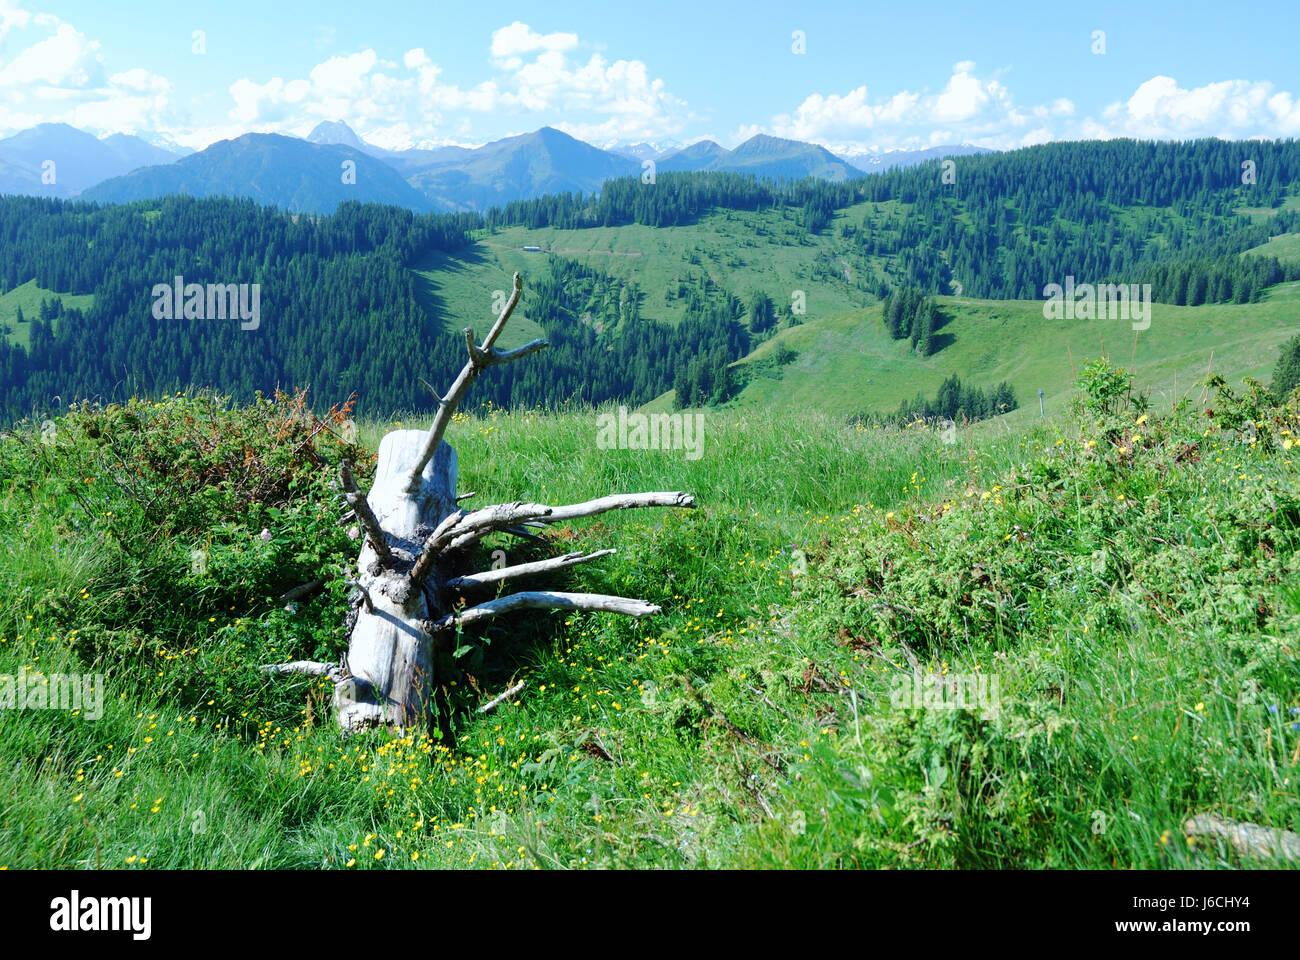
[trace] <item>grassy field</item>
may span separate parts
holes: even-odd
[[[951,319],[940,331],[941,350],[927,358],[917,357],[907,341],[892,341],[884,327],[878,307],[817,319],[783,331],[739,364],[760,363],[782,344],[798,354],[790,364],[755,374],[736,401],[742,407],[764,408],[777,403],[812,406],[833,414],[888,413],[920,392],[931,398],[944,379],[955,373],[964,381],[988,388],[1006,379],[1014,388],[1022,408],[1015,417],[1038,416],[1037,391],[1043,389],[1047,412],[1062,412],[1082,357],[1110,353],[1118,364],[1133,368],[1138,388],[1151,390],[1155,404],[1167,407],[1213,371],[1235,380],[1248,375],[1267,382],[1275,364],[1279,345],[1295,334],[1300,316],[1300,283],[1278,285],[1261,304],[1186,307],[1152,304],[1151,328],[1137,333],[1127,320],[1046,320],[1039,301],[984,301],[950,297],[938,298],[942,312]]]
[[[45,434],[19,429],[0,444],[0,671],[104,673],[103,714],[0,710],[0,867],[594,868],[599,867],[1229,867],[1239,858],[1181,833],[1188,815],[1207,811],[1274,827],[1299,828],[1300,685],[1293,639],[1300,624],[1300,501],[1296,492],[1295,409],[1261,410],[1234,396],[1217,397],[1215,420],[1188,409],[1142,416],[1124,400],[1122,378],[1094,367],[1092,401],[1075,418],[971,430],[949,445],[927,430],[861,430],[798,403],[779,416],[747,408],[705,412],[705,455],[596,448],[596,411],[460,414],[450,433],[473,505],[517,499],[564,503],[619,490],[687,489],[701,505],[691,512],[626,511],[551,531],[554,550],[618,547],[618,554],[562,580],[571,588],[646,597],[664,613],[643,622],[595,614],[502,620],[438,678],[452,711],[450,734],[340,738],[328,715],[328,682],[267,679],[257,664],[340,652],[347,570],[356,553],[327,498],[338,443],[319,442],[320,466],[302,454],[303,411],[286,402],[226,413],[201,397],[176,397],[110,411],[75,412]],[[984,677],[979,710],[908,699],[914,684]],[[326,592],[289,610],[273,596],[324,569]],[[363,424],[354,454],[364,463],[395,421]],[[524,693],[487,716],[473,709],[520,678]],[[1253,445],[1232,428],[1248,412],[1260,426]],[[149,467],[134,477],[115,472],[121,455]],[[511,564],[539,554],[503,538]],[[247,448],[259,449],[257,484],[248,480]]]
[[[788,316],[794,290],[805,292],[807,312],[740,362],[740,371],[753,364],[753,374],[736,403],[759,409],[775,402],[813,404],[835,415],[890,412],[922,391],[929,397],[951,373],[982,387],[1010,381],[1024,409],[1035,407],[1039,388],[1049,409],[1061,408],[1080,355],[1108,353],[1135,371],[1138,383],[1166,405],[1213,369],[1230,377],[1269,375],[1280,343],[1293,333],[1300,304],[1300,284],[1283,284],[1268,293],[1263,304],[1182,307],[1154,303],[1151,328],[1138,333],[1129,321],[1045,321],[1041,301],[994,301],[957,297],[938,298],[949,321],[940,332],[941,350],[927,358],[917,358],[905,343],[886,336],[872,290],[884,271],[885,259],[865,257],[838,234],[839,224],[858,224],[867,214],[899,212],[899,204],[859,204],[839,211],[829,229],[812,238],[800,230],[793,213],[718,211],[689,226],[654,228],[637,225],[576,230],[511,228],[485,235],[465,253],[433,256],[415,268],[419,301],[431,313],[486,325],[495,316],[491,292],[508,290],[512,273],[543,270],[550,256],[573,259],[624,280],[634,280],[643,294],[642,317],[674,324],[681,319],[686,301],[665,297],[665,289],[703,277],[741,298],[761,289]],[[523,305],[507,330],[502,345],[511,348],[545,334]],[[1293,237],[1285,234],[1254,250],[1283,258],[1300,253]],[[795,350],[798,358],[780,369],[766,362],[780,346]],[[653,412],[671,408],[670,393],[645,406]],[[1296,206],[1300,198],[1290,197],[1284,206]]]
[[[1283,262],[1300,259],[1300,234],[1295,233],[1279,234],[1271,238],[1265,243],[1245,251],[1242,255],[1261,255],[1274,257]]]
[[[806,318],[823,317],[874,301],[862,285],[873,288],[884,262],[863,257],[839,236],[835,226],[842,222],[858,222],[870,209],[893,210],[898,204],[859,204],[839,212],[828,231],[810,238],[799,226],[794,212],[721,211],[688,226],[654,228],[638,225],[576,230],[511,228],[485,235],[465,254],[432,257],[415,268],[421,304],[447,316],[491,319],[490,301],[482,292],[508,288],[512,273],[541,269],[550,255],[574,260],[623,280],[634,280],[644,294],[641,317],[676,325],[683,316],[686,301],[664,297],[669,286],[707,277],[717,286],[745,298],[757,289],[769,294],[779,311],[789,312],[795,289],[806,292]],[[523,323],[512,322],[506,345],[513,347],[541,334],[522,312]],[[523,251],[524,246],[540,246],[540,252]]]
[[[94,300],[94,294],[79,295],[61,294],[40,288],[33,279],[0,296],[0,323],[10,329],[9,340],[26,348],[30,346],[30,320],[39,317],[41,299],[51,300],[60,297],[65,308],[73,308],[84,312],[90,310]],[[17,313],[21,308],[25,323],[17,324]]]

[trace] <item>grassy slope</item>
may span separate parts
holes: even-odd
[[[705,457],[597,450],[595,412],[556,416],[500,415],[458,420],[449,437],[460,453],[462,490],[478,490],[474,505],[516,499],[565,503],[618,490],[686,488],[703,508],[684,517],[653,510],[611,514],[568,533],[564,543],[618,546],[619,555],[577,570],[573,589],[642,595],[662,604],[666,615],[646,623],[605,616],[545,619],[529,630],[499,629],[474,688],[497,690],[517,675],[529,677],[533,695],[491,717],[464,716],[459,747],[420,774],[421,787],[389,795],[395,755],[428,766],[421,751],[379,736],[343,743],[322,717],[320,685],[293,681],[281,686],[217,674],[200,686],[251,691],[233,708],[209,704],[209,693],[178,703],[173,691],[202,670],[195,651],[233,651],[247,666],[286,656],[276,605],[200,606],[180,634],[158,639],[181,655],[111,678],[104,717],[91,723],[61,714],[0,712],[0,866],[233,867],[412,866],[410,852],[421,852],[420,866],[522,865],[517,844],[535,846],[526,863],[682,864],[702,855],[700,806],[715,789],[691,736],[679,740],[672,716],[644,707],[642,693],[684,669],[713,669],[735,636],[750,641],[790,598],[789,547],[815,540],[830,518],[859,502],[892,503],[914,490],[918,466],[935,481],[964,474],[963,454],[917,436],[884,440],[811,413],[796,437],[770,419],[708,416]],[[0,473],[0,572],[10,586],[0,604],[0,673],[74,671],[70,629],[105,619],[135,580],[105,527],[127,512],[112,484],[100,476],[79,495],[118,510],[89,517],[71,498],[56,471],[33,496],[14,472]],[[631,826],[669,838],[668,849],[630,834],[610,847],[589,810],[594,792]],[[312,624],[337,625],[343,610],[325,597],[303,605],[289,627],[304,630],[294,657],[310,651]],[[741,839],[724,814],[708,844],[711,863],[728,859]],[[189,545],[166,541],[152,563],[187,565]],[[624,760],[613,768],[582,745],[594,736],[618,750]],[[372,450],[389,424],[362,424],[361,441]],[[1016,444],[1005,441],[987,454],[1006,464]],[[550,750],[542,772],[519,767]],[[372,860],[381,845],[389,851],[387,863]],[[710,823],[722,812],[706,802]],[[518,541],[501,542],[514,558]]]
[[[1183,307],[1152,304],[1151,328],[1135,335],[1128,321],[1052,321],[1043,319],[1041,301],[986,301],[940,297],[941,308],[953,319],[940,332],[951,341],[929,358],[917,358],[906,341],[892,341],[885,332],[878,307],[817,319],[782,332],[743,361],[761,360],[782,342],[800,355],[782,370],[781,380],[756,375],[739,396],[737,404],[753,408],[788,402],[833,413],[888,412],[920,391],[931,397],[945,378],[953,373],[982,387],[1009,380],[1022,404],[1021,417],[1030,406],[1037,416],[1037,389],[1044,389],[1047,410],[1059,410],[1068,393],[1072,366],[1107,349],[1117,364],[1135,366],[1138,387],[1150,387],[1156,404],[1169,401],[1176,386],[1179,396],[1205,378],[1212,354],[1214,370],[1234,380],[1250,375],[1267,382],[1276,361],[1278,345],[1293,335],[1300,324],[1300,283],[1278,285],[1262,304]]]
[[[688,226],[655,229],[638,225],[577,230],[511,228],[483,237],[467,254],[431,258],[416,269],[421,303],[461,322],[461,318],[492,319],[491,291],[507,289],[512,272],[539,270],[548,254],[572,258],[638,284],[644,295],[641,316],[674,324],[680,320],[685,301],[664,299],[663,292],[671,283],[707,274],[718,285],[743,297],[760,288],[787,311],[792,290],[803,289],[808,296],[804,323],[763,344],[741,363],[764,359],[779,341],[800,353],[779,379],[757,375],[736,400],[743,407],[796,401],[839,415],[892,410],[921,391],[929,395],[954,371],[982,387],[1008,379],[1026,411],[1043,388],[1047,405],[1060,404],[1071,373],[1071,358],[1108,350],[1119,364],[1134,363],[1140,386],[1151,388],[1157,402],[1204,379],[1212,353],[1216,370],[1230,377],[1251,376],[1268,379],[1278,344],[1294,332],[1300,308],[1300,284],[1282,285],[1257,306],[1215,305],[1191,308],[1155,304],[1152,327],[1136,337],[1127,321],[1046,321],[1039,302],[940,298],[952,320],[941,332],[948,345],[924,361],[884,334],[877,306],[862,307],[873,299],[858,287],[864,269],[871,271],[871,286],[884,264],[859,257],[837,234],[836,224],[860,222],[876,205],[860,204],[839,212],[833,225],[819,237],[802,239],[791,214],[719,212]],[[543,334],[520,310],[502,345],[512,347]],[[818,256],[831,256],[846,275],[830,278],[813,265]],[[1267,246],[1269,255],[1286,255],[1294,238],[1276,238]],[[665,394],[645,406],[652,411],[671,409],[671,394]],[[525,245],[540,245],[542,252],[523,252]]]
[[[1288,233],[1278,235],[1271,238],[1265,243],[1245,251],[1243,255],[1257,254],[1276,258],[1281,261],[1292,261],[1300,259],[1300,233]]]
[[[844,255],[844,242],[837,237],[834,224],[818,238],[804,238],[791,211],[779,215],[737,211],[714,213],[689,226],[657,228],[636,225],[578,230],[509,228],[483,237],[468,253],[451,257],[439,255],[416,266],[421,303],[456,318],[489,318],[490,290],[508,289],[511,273],[542,269],[545,258],[552,254],[575,260],[620,278],[634,280],[645,295],[640,309],[643,317],[676,325],[683,315],[685,302],[663,297],[670,283],[706,276],[725,289],[744,298],[757,289],[768,293],[779,310],[789,311],[793,290],[805,290],[807,318],[821,317],[860,306],[870,299],[856,287],[861,272],[843,259],[836,265],[855,281],[815,274],[813,264],[819,254]],[[535,324],[512,324],[503,345],[514,346],[540,334]],[[835,220],[857,222],[873,204],[860,204],[840,212]],[[542,252],[524,252],[523,246],[541,246]]]
[[[1300,822],[1294,791],[1300,692],[1285,638],[1300,619],[1300,592],[1198,568],[1194,597],[1239,605],[1252,623],[1256,588],[1284,620],[1226,637],[1218,620],[1175,594],[1190,578],[1142,558],[1159,547],[1139,534],[1158,522],[1164,543],[1272,564],[1294,563],[1293,544],[1217,551],[1215,537],[1260,530],[1264,477],[1278,503],[1295,480],[1295,460],[1210,438],[1217,455],[1170,462],[1196,423],[1163,435],[1147,423],[1151,453],[1129,463],[1115,449],[1087,447],[1076,428],[987,433],[977,446],[943,446],[926,434],[853,430],[825,415],[797,409],[783,420],[737,410],[706,413],[706,455],[597,450],[595,413],[490,415],[458,420],[451,433],[474,504],[514,499],[560,502],[625,489],[690,489],[702,505],[693,514],[614,513],[563,532],[564,550],[617,545],[618,555],[577,569],[571,588],[648,596],[665,610],[648,622],[599,615],[522,619],[497,626],[472,684],[471,706],[524,677],[526,693],[490,716],[463,713],[455,747],[368,735],[344,743],[323,716],[327,684],[257,679],[253,664],[311,654],[311,632],[339,622],[339,601],[311,600],[290,619],[274,607],[198,607],[181,635],[160,638],[172,654],[144,668],[121,660],[101,720],[0,710],[0,867],[457,867],[847,865],[1164,867],[1230,863],[1191,852],[1177,832],[1187,814],[1205,809],[1294,829]],[[58,471],[46,479],[33,457],[34,490],[15,472],[0,490],[0,671],[72,669],[69,634],[119,609],[132,577],[99,506],[125,507],[107,478],[74,481],[96,513],[77,510]],[[1038,617],[1024,632],[985,631],[920,656],[935,670],[996,670],[1004,709],[998,718],[891,709],[890,690],[905,655],[888,632],[864,641],[870,598],[919,604],[926,576],[955,596],[988,567],[990,606],[1013,622]],[[1075,477],[1063,493],[1024,478],[1034,460]],[[1050,572],[1075,577],[1080,597],[1037,583]],[[792,547],[806,550],[809,569],[795,587]],[[980,561],[945,574],[946,549]],[[360,439],[371,449],[388,424],[365,424]],[[211,675],[201,664],[235,661],[243,672]],[[183,677],[200,681],[190,700],[175,700]],[[1107,536],[1111,551],[1089,556],[1095,534]],[[1028,600],[1000,597],[1027,579]],[[959,507],[947,520],[933,512],[939,500]],[[6,449],[10,469],[26,455]]]
[[[30,345],[30,321],[39,316],[40,300],[61,297],[65,308],[74,308],[84,312],[90,310],[94,300],[93,294],[80,295],[62,294],[40,288],[33,279],[0,296],[0,323],[8,326],[12,331],[9,335],[9,340],[26,348]],[[16,322],[17,311],[20,307],[23,311],[25,322],[20,325]]]

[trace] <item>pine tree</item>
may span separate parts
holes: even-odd
[[[1271,386],[1271,392],[1280,401],[1285,400],[1300,383],[1300,334],[1283,345]]]

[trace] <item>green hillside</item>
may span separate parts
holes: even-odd
[[[805,291],[806,320],[860,307],[876,299],[869,292],[883,276],[884,259],[867,258],[853,251],[835,227],[813,236],[800,227],[796,210],[773,211],[720,211],[707,215],[694,224],[656,228],[638,224],[580,229],[514,227],[484,234],[470,250],[429,258],[416,265],[428,307],[438,300],[457,319],[489,314],[483,291],[507,288],[511,274],[542,269],[548,257],[573,259],[623,281],[633,280],[644,294],[640,315],[676,325],[685,314],[686,300],[666,293],[679,284],[706,278],[719,288],[745,298],[756,289],[769,294],[780,312],[789,314],[794,290]],[[834,222],[858,222],[868,212],[896,212],[901,205],[865,203],[846,208],[837,214]],[[526,336],[523,327],[509,332],[517,339]],[[524,251],[525,246],[538,246],[540,251]]]
[[[643,293],[642,317],[676,324],[685,313],[685,301],[663,295],[671,286],[705,277],[720,289],[745,297],[757,289],[769,294],[788,324],[791,291],[805,289],[807,312],[735,365],[749,380],[733,403],[747,408],[792,403],[840,415],[890,412],[920,392],[930,396],[951,374],[978,385],[1010,382],[1021,402],[1020,418],[1033,408],[1041,387],[1048,412],[1061,407],[1080,357],[1109,351],[1118,363],[1133,365],[1139,386],[1150,389],[1158,406],[1203,380],[1211,369],[1230,378],[1251,376],[1267,381],[1280,344],[1300,328],[1300,283],[1281,283],[1256,304],[1208,304],[1192,308],[1153,303],[1152,327],[1137,334],[1126,320],[1046,321],[1040,301],[939,297],[946,322],[939,334],[943,348],[930,357],[918,358],[906,341],[889,338],[873,295],[862,289],[883,275],[884,259],[872,260],[869,284],[847,258],[856,256],[833,229],[810,238],[787,213],[730,211],[712,214],[693,225],[656,228],[640,225],[571,230],[511,228],[484,235],[469,250],[428,257],[415,268],[420,303],[432,314],[456,318],[455,326],[492,320],[491,291],[508,289],[511,275],[545,270],[549,258],[575,259],[623,282],[633,281]],[[511,348],[545,333],[523,306],[506,334],[504,345]],[[1300,236],[1284,234],[1255,251],[1284,258],[1289,242],[1300,257]],[[840,211],[835,220],[854,223],[878,205],[866,203]],[[782,367],[771,362],[779,347],[795,351],[795,359]],[[673,402],[670,391],[645,406],[650,410],[669,410]],[[826,263],[839,264],[840,275],[827,273]]]
[[[1041,387],[1048,411],[1060,409],[1068,394],[1070,381],[1082,358],[1108,351],[1117,363],[1134,368],[1137,386],[1150,389],[1158,406],[1203,380],[1211,369],[1234,381],[1248,375],[1267,381],[1276,362],[1278,346],[1300,329],[1300,282],[1280,285],[1260,304],[1187,307],[1152,304],[1151,328],[1135,334],[1129,321],[1046,321],[1039,301],[985,301],[951,297],[938,298],[943,311],[951,320],[939,332],[949,343],[931,357],[918,358],[905,340],[891,340],[883,324],[879,307],[836,314],[783,331],[737,366],[761,365],[735,402],[742,406],[793,404],[841,414],[889,412],[920,392],[931,396],[952,373],[977,384],[1011,383],[1021,403],[1020,417],[1032,406]],[[796,352],[795,360],[778,368],[760,362],[772,356],[779,344]]]
[[[1300,260],[1300,233],[1288,233],[1272,237],[1265,243],[1252,248],[1244,252],[1243,256],[1255,254],[1274,257],[1281,261],[1295,261]]]
[[[63,294],[41,288],[34,279],[26,282],[5,293],[0,294],[0,323],[11,331],[5,337],[9,342],[19,344],[26,348],[30,342],[30,321],[39,317],[41,299],[51,300],[59,297],[65,307],[87,312],[94,303],[94,294],[77,295]],[[25,322],[20,325],[17,321],[17,312],[20,308],[23,313]]]
[[[1197,869],[1297,865],[1274,851],[1244,855],[1185,829],[1204,812],[1280,830],[1300,828],[1300,799],[1292,787],[1300,741],[1300,682],[1291,641],[1300,625],[1295,440],[1300,410],[1220,393],[1204,408],[1141,416],[1120,392],[1086,395],[1087,416],[984,430],[973,445],[946,446],[924,431],[858,429],[814,409],[708,412],[702,457],[596,446],[597,409],[459,416],[449,431],[474,506],[520,498],[560,503],[620,490],[684,489],[699,509],[648,516],[633,510],[550,529],[546,548],[499,540],[518,559],[613,547],[619,552],[555,580],[580,590],[642,596],[663,608],[647,621],[599,614],[513,615],[438,665],[443,718],[427,730],[339,737],[328,678],[268,678],[259,665],[309,658],[333,663],[347,644],[343,618],[358,545],[337,522],[329,463],[352,455],[366,485],[385,422],[362,422],[357,446],[343,445],[293,397],[230,409],[203,396],[160,397],[77,411],[0,437],[0,544],[0,676],[90,675],[98,692],[77,710],[0,709],[0,792],[9,799],[0,832],[0,869],[838,868]],[[113,472],[119,447],[137,453],[140,475],[124,485]],[[286,606],[282,592],[314,576],[325,579],[322,591]],[[1256,441],[1242,444],[1233,416],[1261,424]],[[481,713],[494,696],[522,680],[519,696]],[[496,542],[477,551],[466,569],[485,568]]]
[[[494,311],[494,292],[509,291],[514,270],[525,268],[522,264],[508,268],[490,254],[490,249],[479,244],[466,251],[430,254],[413,266],[416,302],[431,316],[453,318],[445,324],[450,331],[474,325],[480,335],[486,332],[499,312],[499,304]],[[545,334],[542,328],[527,317],[527,304],[520,304],[498,342],[502,349],[511,349]]]

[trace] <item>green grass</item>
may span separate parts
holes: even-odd
[[[756,289],[769,294],[778,310],[789,313],[795,290],[805,291],[807,319],[862,306],[874,298],[863,291],[874,286],[883,269],[884,258],[865,258],[837,234],[842,222],[856,223],[874,206],[885,212],[897,204],[865,204],[845,208],[821,235],[809,238],[798,224],[795,213],[727,211],[707,215],[693,225],[655,228],[640,225],[574,230],[509,228],[482,236],[465,254],[433,257],[415,267],[421,304],[447,311],[438,315],[490,320],[490,301],[483,292],[509,288],[511,274],[543,269],[550,255],[575,260],[623,280],[634,280],[644,294],[640,316],[676,325],[684,314],[685,300],[665,298],[669,286],[706,277],[723,289],[746,298]],[[541,334],[536,324],[512,322],[507,346],[515,346]],[[541,246],[540,252],[525,252],[523,246]]]
[[[1010,381],[1024,409],[1037,408],[1037,390],[1042,388],[1049,411],[1061,409],[1079,356],[1107,352],[1136,371],[1138,383],[1166,405],[1213,369],[1233,378],[1270,375],[1278,345],[1295,332],[1300,283],[1280,284],[1260,304],[1187,307],[1152,304],[1152,327],[1136,334],[1129,321],[1050,321],[1043,318],[1041,301],[994,301],[955,297],[938,298],[949,321],[939,333],[943,348],[924,360],[885,334],[878,307],[861,286],[873,287],[884,263],[858,254],[836,233],[839,223],[858,223],[875,205],[860,204],[841,211],[828,229],[815,238],[802,237],[795,221],[765,213],[715,213],[690,226],[654,228],[637,225],[576,230],[510,228],[483,237],[464,254],[434,256],[416,268],[417,295],[425,309],[486,327],[495,316],[491,291],[508,290],[512,273],[541,270],[551,254],[573,259],[637,284],[644,293],[641,316],[675,325],[681,318],[685,302],[663,297],[670,285],[705,275],[722,288],[744,297],[757,288],[772,297],[779,311],[788,314],[793,290],[807,293],[807,312],[792,326],[756,348],[739,366],[762,362],[780,343],[798,352],[798,359],[778,371],[756,372],[735,403],[758,408],[791,402],[815,406],[836,416],[889,412],[921,392],[930,396],[951,373],[982,387]],[[502,345],[510,349],[545,334],[522,306],[507,331]],[[848,270],[848,277],[826,275],[817,258]],[[665,394],[645,406],[652,411],[671,409],[671,394]],[[525,245],[540,245],[542,252],[523,252]]]
[[[28,349],[30,345],[30,321],[39,316],[40,303],[42,299],[61,298],[64,307],[86,312],[93,306],[94,294],[77,295],[61,294],[39,287],[34,278],[0,296],[0,324],[8,327],[11,331],[8,335],[9,341]],[[17,324],[17,313],[20,308],[25,318],[22,324]]]
[[[1248,207],[1236,208],[1234,212],[1241,215],[1246,216],[1256,223],[1274,216],[1280,211],[1286,211],[1300,209],[1300,195],[1286,196],[1278,208],[1265,207]],[[1254,248],[1258,251],[1262,248]]]
[[[1244,252],[1241,256],[1252,255],[1260,255],[1273,257],[1283,262],[1300,259],[1300,233],[1287,233],[1272,237],[1266,242]]]
[[[944,379],[955,373],[964,381],[989,388],[1006,379],[1015,390],[1022,407],[1013,418],[1038,417],[1037,390],[1044,389],[1046,410],[1053,415],[1062,411],[1081,358],[1107,352],[1120,364],[1134,368],[1138,387],[1152,390],[1154,402],[1167,407],[1213,371],[1235,380],[1248,376],[1267,381],[1275,365],[1279,344],[1293,336],[1300,321],[1300,283],[1278,285],[1261,304],[1188,307],[1151,304],[1151,328],[1136,333],[1128,320],[1044,320],[1041,301],[986,301],[940,296],[940,308],[951,320],[939,331],[945,346],[927,359],[916,356],[907,340],[894,341],[887,335],[878,307],[816,319],[786,330],[754,351],[741,365],[763,360],[781,343],[799,354],[793,362],[780,368],[779,380],[768,372],[755,374],[735,402],[744,407],[763,408],[786,403],[817,408],[833,414],[888,413],[920,392],[931,398]]]
[[[299,434],[279,439],[280,410],[235,412],[216,451],[157,463],[156,473],[116,480],[103,444],[163,450],[214,415],[194,399],[180,397],[143,410],[62,420],[51,444],[22,428],[0,445],[0,674],[26,669],[105,672],[107,695],[100,720],[51,711],[0,711],[0,867],[234,868],[880,866],[975,867],[1159,867],[1236,865],[1230,854],[1188,846],[1179,830],[1188,814],[1205,811],[1296,830],[1300,686],[1291,639],[1300,623],[1295,452],[1283,446],[1300,426],[1294,410],[1263,414],[1255,447],[1235,440],[1244,401],[1218,398],[1215,421],[1187,410],[1141,422],[1114,403],[1077,421],[979,426],[948,446],[926,431],[859,430],[798,403],[778,417],[745,408],[705,411],[705,455],[596,448],[597,411],[474,413],[451,426],[471,506],[516,499],[564,503],[619,490],[686,489],[698,498],[695,512],[628,511],[554,530],[554,550],[617,547],[619,552],[560,581],[571,588],[646,597],[664,609],[644,622],[597,614],[500,620],[441,680],[455,710],[455,741],[374,733],[342,740],[328,717],[328,683],[266,679],[254,667],[276,659],[335,656],[342,647],[343,576],[356,548],[317,506],[332,468],[300,460]],[[995,673],[1002,694],[996,714],[899,708],[889,697],[914,656],[918,671]],[[216,468],[255,443],[270,478],[275,464],[300,464],[282,505],[225,506],[246,481]],[[332,568],[330,589],[290,613],[268,599],[290,579],[322,564]],[[518,679],[529,681],[522,695],[486,717],[473,708]],[[193,542],[207,543],[212,567],[199,576],[186,568]],[[397,422],[361,424],[361,454]],[[510,563],[539,555],[503,538]]]
[[[495,320],[511,288],[513,271],[527,269],[522,265],[507,266],[484,251],[482,245],[477,245],[464,252],[452,254],[435,253],[413,267],[416,300],[430,316],[454,317],[456,327],[474,326],[481,340]],[[543,328],[528,317],[526,300],[518,306],[498,342],[500,349],[513,349],[533,339],[546,337]]]

